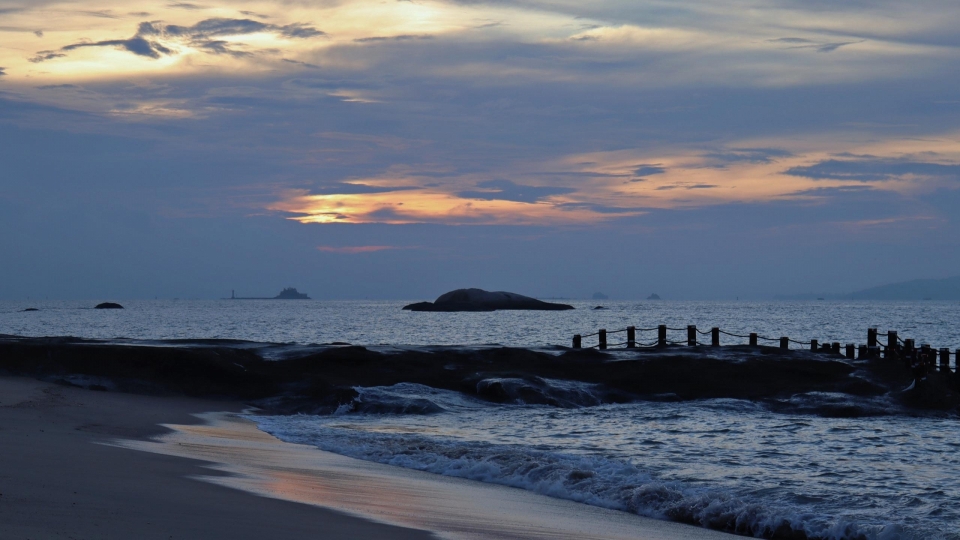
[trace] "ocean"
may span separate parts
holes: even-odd
[[[783,398],[784,403],[723,399],[684,401],[665,399],[604,404],[589,384],[546,379],[543,383],[573,397],[561,407],[510,402],[493,404],[464,394],[409,383],[357,389],[360,396],[331,415],[249,416],[265,431],[286,440],[365,460],[516,487],[559,498],[758,537],[784,537],[801,532],[810,539],[960,539],[960,421],[954,412],[917,412],[897,406],[887,397],[856,398],[839,394],[807,394]],[[125,310],[93,310],[95,302],[35,301],[0,302],[0,334],[31,336],[69,336],[160,344],[175,340],[222,339],[286,345],[286,351],[343,342],[379,349],[436,346],[464,347],[511,346],[561,352],[575,333],[590,334],[598,329],[649,328],[662,324],[681,329],[692,323],[705,330],[715,326],[731,333],[864,344],[868,327],[899,331],[900,336],[938,347],[960,348],[960,302],[724,302],[610,301],[570,302],[577,310],[557,312],[417,313],[401,311],[404,301],[124,301]],[[864,412],[859,417],[834,418],[805,412],[804,403],[848,405]],[[723,344],[743,343],[742,339],[723,335]],[[654,340],[655,334],[640,332],[638,341]],[[685,332],[674,332],[670,339],[684,340]]]

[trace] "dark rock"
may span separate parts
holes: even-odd
[[[603,306],[597,306],[592,309],[594,310],[603,310],[607,309]]]
[[[27,308],[20,311],[23,312],[32,312],[39,311],[39,309],[37,308]]]
[[[575,309],[570,305],[544,302],[536,299],[509,292],[490,292],[479,289],[472,288],[470,289],[459,289],[443,294],[434,302],[421,302],[405,306],[403,310],[418,311],[448,312],[469,311],[524,310],[566,310]]]
[[[123,306],[117,303],[109,302],[105,302],[99,304],[95,306],[95,309],[124,309]]]
[[[655,293],[653,293],[647,297],[647,300],[661,300],[661,297],[657,294]]]

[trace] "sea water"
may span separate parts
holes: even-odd
[[[388,387],[358,388],[359,397],[330,416],[253,416],[262,429],[280,438],[363,459],[526,489],[565,499],[754,536],[794,530],[819,539],[960,539],[960,422],[953,413],[910,413],[881,398],[853,403],[873,415],[859,418],[827,418],[798,412],[804,408],[726,399],[597,405],[589,399],[568,409],[516,403],[493,404],[448,391],[406,383]],[[91,302],[0,302],[0,334],[146,340],[224,339],[303,344],[343,342],[379,347],[437,345],[509,345],[556,351],[575,334],[627,327],[720,327],[732,333],[863,344],[867,327],[899,331],[901,336],[938,347],[960,348],[960,302],[601,302],[608,309],[594,310],[598,302],[572,302],[578,309],[564,312],[427,313],[402,312],[403,302],[237,301],[125,301],[126,310],[93,310]],[[844,403],[847,395],[809,394],[791,398],[795,403]],[[656,333],[639,332],[638,341],[653,339]],[[741,343],[742,339],[724,335],[723,343]],[[589,384],[574,390],[589,397]],[[670,339],[683,340],[686,332],[676,331]],[[558,387],[575,383],[546,381]],[[20,312],[30,306],[41,311]]]

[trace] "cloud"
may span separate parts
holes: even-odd
[[[960,164],[946,164],[899,159],[881,158],[869,156],[859,159],[829,159],[807,166],[797,166],[784,171],[784,174],[818,180],[841,180],[863,182],[880,182],[892,180],[906,176],[929,177],[960,180]]]
[[[790,157],[794,154],[789,151],[777,148],[744,148],[740,149],[730,149],[719,152],[714,152],[708,153],[703,156],[711,165],[722,167],[734,163],[746,163],[761,164],[772,163],[778,158],[785,158]]]
[[[37,30],[33,33],[38,37],[42,37],[44,36],[44,32],[41,30]]]
[[[207,7],[191,3],[181,2],[177,3],[171,3],[167,5],[168,7],[189,10],[200,10],[205,9]]]
[[[38,86],[35,88],[44,90],[55,89],[77,89],[81,87],[73,84],[54,84],[52,85],[44,85]]]
[[[0,76],[3,76],[7,74],[5,72],[6,68],[2,67],[0,67]]]
[[[534,203],[551,196],[573,193],[577,190],[570,188],[529,186],[516,184],[508,180],[492,180],[478,183],[477,188],[484,188],[484,191],[465,191],[457,193],[458,197],[469,199],[496,200],[530,203]]]
[[[389,36],[374,36],[354,39],[353,42],[361,43],[391,41],[402,41],[425,40],[429,40],[435,37],[431,35],[421,35],[403,34],[405,35]]]
[[[200,21],[192,26],[166,25],[160,22],[141,22],[134,37],[127,39],[116,39],[76,43],[64,46],[57,50],[39,51],[29,62],[38,63],[65,56],[68,52],[82,48],[95,47],[116,47],[142,57],[157,59],[164,55],[174,54],[172,42],[188,45],[198,50],[211,54],[247,57],[254,53],[232,49],[229,42],[220,38],[264,32],[269,32],[290,38],[302,39],[327,35],[325,33],[304,23],[296,23],[280,26],[247,19],[211,18]]]
[[[414,249],[410,247],[379,245],[368,245],[366,246],[317,246],[317,250],[324,252],[352,254],[367,253],[390,250],[407,249]]]
[[[862,43],[867,40],[834,42],[819,42],[809,39],[794,37],[783,37],[785,38],[768,39],[767,42],[772,43],[776,43],[790,45],[785,49],[811,49],[821,53],[827,53],[832,52],[842,47],[853,44]]]
[[[667,169],[657,164],[641,164],[633,171],[635,176],[642,177],[665,173]]]

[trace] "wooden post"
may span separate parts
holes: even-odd
[[[868,328],[867,347],[873,347],[877,346],[877,328]]]
[[[635,348],[636,344],[636,330],[634,326],[627,326],[627,348]]]
[[[904,350],[905,354],[909,355],[913,353],[915,348],[915,339],[904,339]]]
[[[697,331],[695,325],[688,325],[687,330],[687,345],[696,347],[697,343]]]
[[[575,349],[581,349],[582,345],[582,339],[580,334],[578,334],[573,336],[573,340],[572,347]]]
[[[950,352],[949,348],[940,348],[940,371],[946,373],[950,372],[949,364],[950,356]]]
[[[887,358],[896,358],[897,356],[898,346],[897,331],[891,330],[888,333],[888,341],[887,346],[885,349],[885,354]]]
[[[868,354],[869,358],[873,359],[878,358],[880,357],[880,353],[879,346],[874,346],[872,347],[868,347]]]
[[[780,340],[780,349],[789,349],[789,338],[787,337],[781,337]]]
[[[817,352],[818,350],[818,340],[812,338],[811,343],[811,351],[813,352]]]
[[[756,333],[750,333],[749,336],[749,345],[752,346],[757,346],[758,344],[758,334]]]
[[[601,350],[605,350],[607,347],[606,330],[601,328],[598,332],[599,346],[597,347]]]
[[[658,325],[658,347],[665,347],[667,344],[666,335],[667,337],[667,329],[666,325]]]
[[[841,354],[841,350],[840,343],[838,342],[833,342],[832,345],[832,352],[835,354]]]
[[[847,343],[845,349],[845,353],[846,358],[851,359],[855,359],[855,345],[851,343]]]
[[[860,344],[858,348],[858,358],[861,360],[865,360],[869,358],[868,347],[864,344]]]
[[[720,347],[720,329],[717,327],[713,327],[711,330],[711,345],[714,347]]]
[[[922,344],[920,350],[920,356],[924,365],[931,365],[935,364],[932,358],[931,352],[932,352],[930,344]]]
[[[954,366],[954,370],[956,374],[960,375],[960,349],[956,349],[955,352],[954,358],[955,358]]]

